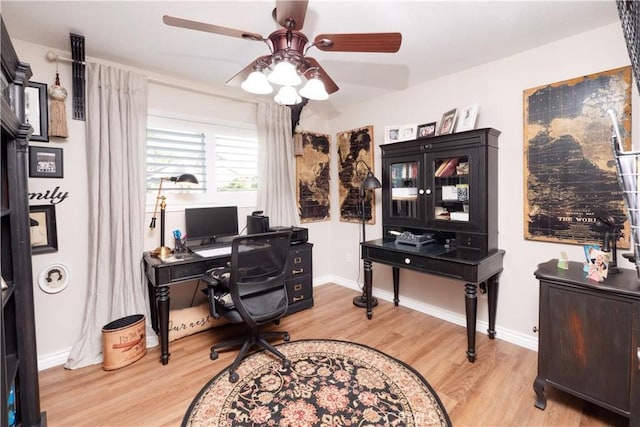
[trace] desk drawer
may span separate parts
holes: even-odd
[[[288,299],[288,305],[287,314],[291,314],[306,308],[309,308],[313,306],[313,288],[311,275],[304,275],[287,280],[286,284]]]
[[[477,268],[471,265],[440,260],[433,258],[420,256],[415,254],[399,252],[389,250],[366,247],[365,252],[366,257],[371,261],[391,265],[397,267],[415,270],[422,272],[445,276],[472,283],[477,283]]]
[[[296,245],[290,248],[287,269],[287,278],[290,278],[307,274],[311,275],[312,263],[312,245],[308,244]]]

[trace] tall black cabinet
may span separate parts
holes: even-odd
[[[24,88],[32,74],[29,65],[19,61],[1,17],[1,59],[2,69],[1,92],[1,106],[0,199],[0,266],[2,278],[8,287],[2,289],[2,309],[0,317],[1,348],[0,353],[0,417],[2,426],[34,426],[46,424],[44,415],[40,411],[40,407],[33,295],[29,208],[27,194],[28,158],[28,143],[31,127],[25,122],[24,99]]]

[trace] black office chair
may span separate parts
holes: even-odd
[[[201,278],[207,285],[206,290],[211,315],[215,318],[223,316],[233,323],[245,323],[248,333],[243,337],[219,343],[211,347],[210,358],[216,361],[219,350],[242,346],[235,360],[230,368],[229,377],[230,382],[236,382],[239,378],[236,370],[251,348],[259,346],[282,359],[282,366],[286,369],[290,367],[290,361],[266,340],[281,337],[288,342],[290,338],[288,332],[279,331],[259,332],[259,326],[272,322],[279,323],[279,319],[285,314],[288,306],[285,278],[291,234],[290,230],[277,232],[265,233],[235,237],[232,243],[231,261],[229,267],[221,267],[210,270]]]

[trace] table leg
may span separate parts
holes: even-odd
[[[547,401],[545,394],[545,390],[544,390],[546,383],[546,379],[539,376],[535,379],[533,387],[536,395],[536,398],[534,406],[540,409],[545,410]]]
[[[372,262],[366,258],[363,260],[364,270],[364,283],[367,302],[367,318],[370,319],[372,318]]]
[[[399,305],[399,281],[400,269],[397,267],[392,267],[393,282],[394,296],[394,305],[397,306]]]
[[[489,327],[487,331],[490,339],[494,339],[496,334],[495,326],[497,307],[498,292],[499,286],[498,279],[500,272],[489,279],[487,283],[488,305]]]
[[[153,329],[157,334],[159,332],[158,319],[157,300],[156,291],[154,285],[149,281],[147,281],[150,307],[151,324]]]
[[[475,347],[475,336],[477,309],[477,284],[467,283],[465,286],[465,302],[466,314],[467,332],[468,346],[467,355],[469,362],[474,362],[476,354]]]
[[[161,361],[164,366],[168,363],[170,354],[169,351],[168,335],[169,325],[169,307],[170,305],[169,286],[161,286],[157,288],[157,305],[159,329],[159,336],[161,347]]]

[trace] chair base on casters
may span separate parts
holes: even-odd
[[[236,347],[242,344],[242,346],[236,358],[229,369],[229,381],[232,383],[238,382],[239,377],[236,371],[241,362],[248,354],[251,349],[256,346],[268,351],[275,355],[282,360],[282,367],[286,369],[290,368],[291,363],[286,356],[269,343],[267,339],[281,338],[286,342],[290,341],[290,336],[288,332],[282,331],[270,331],[257,334],[254,333],[243,337],[222,342],[211,347],[210,356],[210,360],[216,360],[219,355],[219,351]]]

